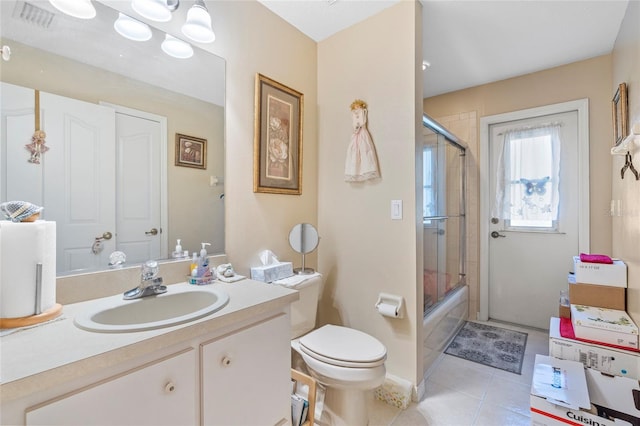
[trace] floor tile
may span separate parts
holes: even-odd
[[[485,371],[470,365],[472,363],[453,356],[450,356],[442,360],[437,369],[430,376],[427,381],[427,389],[430,383],[436,383],[467,394],[473,397],[479,398],[483,398],[491,381],[493,372]]]
[[[529,426],[531,421],[530,417],[515,412],[502,407],[485,402],[483,402],[473,426]]]
[[[386,426],[392,424],[395,418],[402,410],[376,398],[372,398],[368,404],[369,422],[369,426]]]
[[[428,384],[423,400],[417,404],[417,409],[425,419],[428,425],[456,426],[473,424],[475,418],[481,403],[481,399],[473,397],[434,382]],[[398,416],[398,421],[402,419],[402,414]]]
[[[499,376],[494,376],[484,399],[485,402],[502,407],[521,414],[527,416],[530,411],[530,384],[524,384]]]

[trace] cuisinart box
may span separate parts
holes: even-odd
[[[560,319],[552,317],[550,320],[549,337],[549,355],[556,358],[581,362],[586,367],[609,374],[637,380],[640,379],[640,352],[636,352],[583,342],[567,338],[561,336],[560,331]]]
[[[634,349],[638,349],[638,328],[633,321],[625,311],[615,310],[604,308],[571,304],[571,319],[574,330],[575,338],[583,339]]]
[[[627,267],[625,263],[620,260],[613,260],[613,264],[592,263],[586,262],[581,262],[579,256],[574,256],[574,268],[575,282],[579,283],[605,285],[621,287],[627,287]]]
[[[637,380],[623,377],[614,376],[610,376],[592,369],[585,370],[588,391],[591,403],[596,407],[598,414],[610,418],[623,421],[635,426],[640,425],[640,385]]]
[[[600,417],[594,412],[590,412],[591,406],[583,365],[578,362],[559,359],[536,354],[530,397],[531,424],[535,426],[568,425],[590,425],[615,426],[614,421]]]

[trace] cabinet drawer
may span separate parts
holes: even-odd
[[[290,418],[290,359],[291,355],[290,338],[290,320],[288,314],[283,314],[201,345],[202,378],[202,412],[204,425],[258,425],[262,426],[278,424]]]
[[[198,423],[196,372],[196,350],[188,349],[183,352],[134,369],[115,377],[28,409],[26,413],[26,425],[103,425],[107,426],[124,425],[194,425]]]

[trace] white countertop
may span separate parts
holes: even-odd
[[[99,333],[82,330],[73,324],[74,316],[88,309],[101,298],[63,306],[63,312],[59,319],[32,328],[28,328],[0,338],[0,391],[3,401],[19,398],[42,389],[46,389],[81,376],[145,355],[166,347],[217,331],[268,312],[279,309],[299,299],[298,292],[278,285],[267,284],[247,279],[233,283],[224,283],[217,281],[210,285],[197,287],[204,290],[215,287],[227,291],[230,299],[227,305],[218,311],[205,317],[183,324],[147,331],[123,333]],[[185,283],[168,285],[170,293],[174,286],[191,286]]]

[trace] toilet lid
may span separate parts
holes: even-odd
[[[386,360],[386,348],[382,343],[373,337],[360,331],[345,327],[330,325],[326,325],[302,337],[299,341],[301,350],[310,356],[327,363],[339,366],[367,368],[381,365]]]

